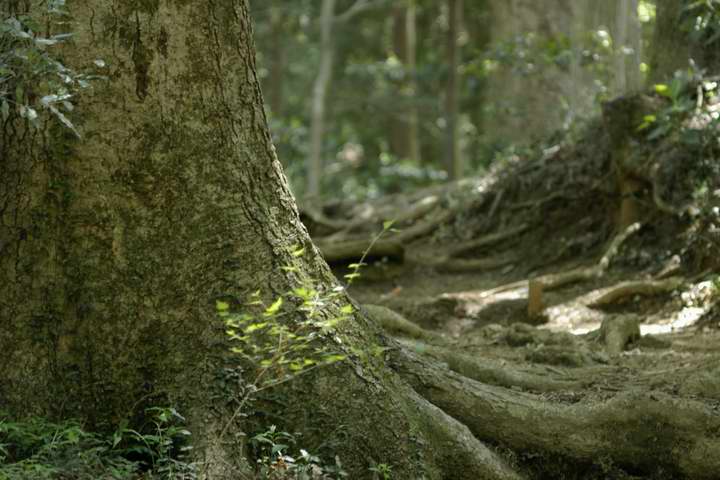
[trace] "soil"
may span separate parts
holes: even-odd
[[[720,245],[717,233],[707,230],[708,221],[682,213],[672,214],[654,207],[652,190],[638,192],[631,210],[639,216],[628,225],[627,202],[614,178],[612,146],[607,135],[593,134],[572,145],[559,145],[548,153],[501,164],[481,178],[357,205],[341,202],[305,211],[306,223],[323,253],[332,258],[338,279],[348,273],[347,263],[366,263],[348,289],[359,305],[372,305],[366,311],[396,340],[402,351],[393,361],[419,394],[469,428],[477,438],[497,447],[526,478],[720,478],[720,459],[709,461],[720,453],[720,319],[718,304],[718,256],[709,253],[708,245]],[[384,221],[403,214],[405,218],[391,230]],[[527,415],[544,417],[547,423],[534,426]],[[495,410],[486,421],[478,410],[474,406]],[[487,426],[488,422],[504,423],[502,431]],[[587,445],[572,437],[587,435]]]

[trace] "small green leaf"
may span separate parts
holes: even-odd
[[[229,310],[230,306],[229,303],[222,301],[216,301],[216,309],[219,311],[225,311]]]
[[[669,86],[665,84],[655,84],[654,87],[655,92],[661,95],[669,98],[671,94]]]
[[[657,117],[654,115],[647,115],[643,117],[643,123],[639,126],[637,130],[640,131],[644,130],[648,128],[657,121]]]
[[[348,315],[354,313],[354,308],[352,305],[348,304],[349,305],[346,305],[341,308],[341,312]]]
[[[383,228],[384,230],[388,230],[394,225],[395,221],[396,220],[388,220],[390,221],[385,221],[383,224]]]
[[[252,333],[258,330],[260,330],[266,327],[267,327],[268,323],[266,322],[262,322],[264,323],[258,323],[250,325],[246,328],[245,333]]]
[[[330,355],[326,357],[325,356],[324,361],[327,363],[334,363],[345,360],[347,356],[341,355]]]
[[[282,297],[278,297],[278,299],[271,305],[265,310],[265,316],[271,316],[276,314],[279,310],[283,303],[283,301]]]

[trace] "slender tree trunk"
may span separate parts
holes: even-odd
[[[625,51],[627,47],[628,36],[629,18],[628,10],[630,4],[630,0],[620,0],[617,6],[616,15],[616,29],[614,41],[615,59],[615,81],[614,90],[616,95],[621,94],[627,90],[628,79],[627,78],[627,64]]]
[[[408,94],[411,104],[409,108],[408,121],[408,141],[409,145],[408,152],[409,158],[419,163],[422,161],[419,136],[419,114],[417,104],[418,87],[417,76],[417,9],[415,0],[407,0],[406,23],[405,31],[407,40],[407,46],[406,67],[409,75],[408,88]]]
[[[661,82],[667,80],[676,70],[687,68],[693,53],[692,48],[686,34],[678,26],[683,6],[679,0],[656,0],[656,25],[652,45],[650,66],[651,70],[651,78],[653,82]]]
[[[307,178],[307,196],[316,197],[320,194],[320,185],[323,162],[323,140],[325,132],[325,121],[326,101],[332,73],[333,51],[332,35],[335,4],[335,0],[323,0],[320,22],[321,33],[320,56],[319,68],[313,90],[311,126],[311,143],[306,174]]]
[[[460,74],[459,69],[461,58],[461,52],[459,41],[461,27],[462,5],[462,0],[447,0],[448,14],[447,52],[448,70],[448,75],[445,98],[446,102],[445,108],[446,114],[446,163],[449,179],[454,180],[461,178],[463,174],[463,160],[459,145],[460,83]]]
[[[286,15],[281,5],[274,4],[271,8],[270,15],[272,43],[272,58],[269,59],[271,64],[270,71],[268,99],[270,110],[275,117],[282,115],[284,104],[284,92],[287,61],[287,43],[285,38],[286,32]]]
[[[621,0],[617,6],[614,41],[615,45],[615,71],[614,94],[619,95],[639,90],[641,86],[640,68],[642,44],[641,27],[638,16],[638,0]]]
[[[629,16],[630,20],[629,35],[629,46],[632,50],[632,54],[629,59],[628,64],[628,89],[633,92],[637,92],[641,90],[643,86],[643,80],[640,68],[643,57],[643,49],[642,26],[639,15],[639,0],[629,0]]]
[[[570,27],[570,39],[572,56],[570,66],[570,77],[571,77],[568,106],[569,108],[569,117],[566,121],[567,125],[571,123],[579,116],[583,109],[582,101],[583,95],[583,73],[581,64],[583,47],[583,35],[585,31],[586,1],[578,0],[573,2],[571,6],[572,12],[572,23]]]
[[[393,39],[394,53],[402,61],[407,75],[401,88],[401,92],[406,103],[399,114],[400,118],[393,121],[392,132],[392,141],[393,153],[400,158],[420,161],[419,136],[418,127],[419,121],[416,103],[417,85],[417,72],[416,59],[417,55],[416,20],[416,8],[414,0],[406,0],[406,4],[402,7],[397,7],[394,12]]]

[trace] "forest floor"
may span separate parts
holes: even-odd
[[[356,270],[345,266],[367,253],[360,277],[353,280],[349,293],[404,348],[461,377],[460,388],[428,376],[410,381],[418,393],[468,427],[474,435],[516,466],[521,478],[720,478],[720,314],[717,276],[720,245],[713,221],[683,209],[670,214],[659,196],[682,205],[692,195],[678,179],[661,187],[657,182],[649,182],[634,192],[631,205],[616,190],[612,151],[600,125],[577,143],[545,149],[532,158],[511,158],[481,178],[358,204],[338,202],[302,211],[318,247],[334,266],[339,278]],[[643,156],[656,163],[658,146],[638,145]],[[492,415],[484,416],[478,408],[492,409]],[[486,392],[481,384],[499,388]],[[505,406],[513,403],[522,413]]]

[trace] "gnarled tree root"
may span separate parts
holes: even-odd
[[[639,325],[639,319],[633,315],[622,315],[624,316],[611,317],[603,321],[599,332],[600,338],[605,344],[607,352],[612,355],[616,355],[621,353],[629,343],[639,340],[641,336]]]
[[[420,352],[424,355],[445,363],[450,370],[471,379],[491,385],[537,392],[548,392],[567,391],[585,388],[590,385],[592,381],[580,381],[573,377],[564,376],[556,370],[541,366],[530,365],[523,367],[508,364],[507,362],[484,358],[479,359],[474,356],[461,353],[449,348],[423,344],[403,342],[405,347]]]
[[[568,404],[549,403],[534,395],[488,385],[469,379],[402,349],[393,352],[392,365],[420,395],[468,427],[479,440],[501,445],[516,451],[559,456],[577,462],[611,461],[616,466],[644,474],[663,472],[669,478],[715,479],[720,471],[720,416],[699,402],[671,397],[661,392],[632,389],[600,402]]]
[[[370,317],[381,325],[385,331],[392,335],[398,335],[419,340],[438,341],[442,341],[441,335],[429,330],[424,329],[416,324],[411,322],[401,315],[393,310],[384,306],[368,304],[361,305]]]
[[[408,408],[418,409],[416,417],[422,421],[421,427],[425,432],[427,436],[438,447],[431,450],[436,457],[433,463],[443,467],[442,478],[457,480],[520,480],[524,478],[520,473],[513,470],[502,457],[478,440],[467,427],[413,391],[408,397],[409,403]]]

